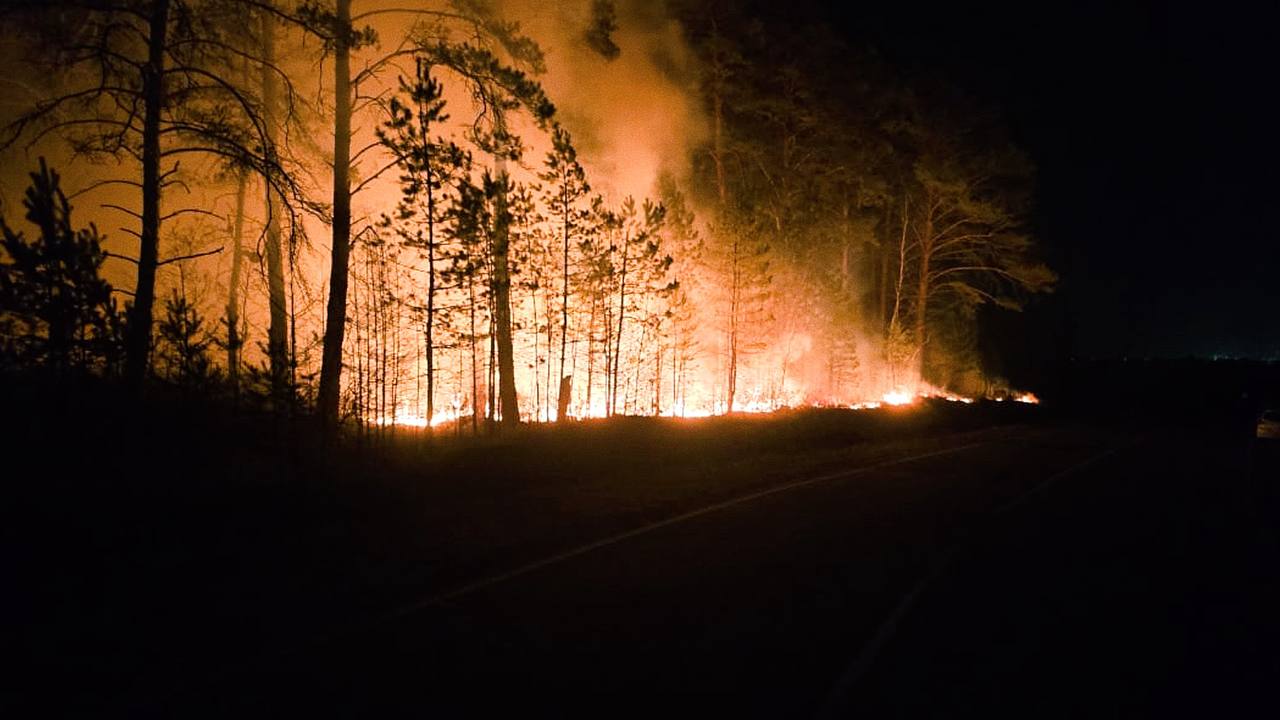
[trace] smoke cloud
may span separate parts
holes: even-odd
[[[548,73],[540,79],[557,106],[560,120],[573,135],[594,188],[613,198],[653,195],[657,178],[665,172],[679,178],[687,176],[692,149],[706,137],[706,123],[693,89],[697,71],[695,56],[684,41],[682,29],[665,11],[664,3],[639,0],[603,3],[598,0],[580,0],[574,3],[509,2],[506,13],[545,49]],[[610,26],[607,10],[612,6],[614,31],[604,34]]]

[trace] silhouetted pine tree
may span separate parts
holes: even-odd
[[[176,290],[173,290],[170,297],[165,300],[164,315],[158,324],[159,354],[166,379],[186,391],[209,390],[218,377],[211,359],[210,349],[214,339],[203,329],[204,319],[194,305]]]
[[[60,186],[60,178],[41,158],[39,170],[30,174],[32,182],[24,197],[25,217],[39,232],[31,240],[0,217],[1,244],[8,259],[0,265],[0,353],[26,366],[44,366],[60,373],[71,368],[109,370],[121,349],[117,342],[122,327],[111,294],[111,286],[98,274],[107,255],[101,248],[102,238],[93,224],[81,230],[72,225],[72,209]]]
[[[560,339],[558,373],[560,378],[557,393],[557,418],[562,420],[567,417],[572,391],[572,376],[566,371],[566,353],[569,331],[570,284],[575,259],[571,257],[571,250],[585,231],[591,216],[586,201],[590,188],[568,132],[561,127],[556,127],[553,133],[553,150],[547,153],[543,171],[538,175],[544,184],[542,200],[546,206],[560,250]]]
[[[434,417],[436,410],[436,357],[439,339],[436,333],[439,323],[438,296],[443,272],[436,262],[442,259],[441,244],[444,234],[441,227],[455,178],[470,161],[456,143],[431,134],[448,120],[441,82],[431,77],[431,66],[419,58],[413,82],[400,79],[401,96],[391,97],[390,117],[377,131],[378,140],[395,156],[400,171],[399,182],[402,196],[393,217],[384,218],[383,224],[392,228],[403,246],[417,250],[426,263],[426,294],[424,312],[427,405],[426,418]]]

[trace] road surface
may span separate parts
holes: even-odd
[[[1140,716],[1250,708],[1254,716],[1274,716],[1280,672],[1280,582],[1273,483],[1280,483],[1278,453],[1241,436],[1189,432],[1025,428],[959,444],[941,438],[933,450],[796,481],[586,544],[410,599],[369,623],[317,633],[309,642],[190,679],[184,686],[129,698],[128,714],[211,716],[331,714],[371,717],[392,713],[431,717],[486,716],[502,711],[567,716],[877,717],[882,716]]]

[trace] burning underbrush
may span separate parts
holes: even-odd
[[[748,401],[736,404],[731,413],[726,413],[722,404],[709,411],[706,406],[655,414],[618,414],[611,417],[619,419],[714,420],[725,418],[795,419],[807,413],[817,415],[841,415],[840,410],[859,414],[863,411],[881,410],[895,415],[926,414],[938,407],[999,404],[1024,405],[1039,405],[1039,398],[1031,392],[1003,392],[987,397],[966,397],[938,388],[926,387],[914,392],[900,390],[884,392],[881,397],[856,402],[828,401],[799,402],[790,405],[761,401]],[[460,413],[460,407],[453,406],[429,420],[420,415],[383,416],[368,420],[371,427],[385,429],[399,428],[411,430],[433,429],[444,434],[461,434],[471,427],[484,428],[492,419]],[[573,425],[611,419],[606,412],[569,415]],[[521,420],[533,427],[540,425],[555,425],[563,427],[554,417],[547,419],[524,415]]]
[[[970,397],[927,385],[913,391],[902,389],[889,390],[874,398],[854,401],[834,399],[805,401],[799,398],[792,402],[764,399],[759,391],[747,391],[745,401],[735,403],[731,413],[723,402],[690,403],[659,412],[610,414],[604,406],[571,408],[569,419],[573,421],[599,420],[615,416],[689,419],[710,418],[728,415],[764,415],[785,414],[808,409],[838,409],[859,411],[881,409],[910,409],[931,403],[970,405],[980,401],[1000,403],[1009,402],[1036,406],[1041,401],[1033,392],[1003,391],[979,398]],[[424,415],[408,414],[369,417],[367,421],[369,425],[384,427],[461,429],[464,425],[473,421],[480,423],[487,422],[486,418],[463,412],[462,402],[455,402],[448,409],[438,412],[429,420]],[[522,413],[522,421],[529,423],[553,423],[557,420],[553,410],[545,414]]]

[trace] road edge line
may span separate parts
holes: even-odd
[[[791,490],[864,474],[885,468],[956,453],[991,444],[993,440],[983,440],[940,450],[887,460],[856,468],[791,481],[772,487],[731,498],[622,532],[467,583],[402,606],[384,614],[329,631],[266,653],[233,667],[223,667],[204,673],[203,679],[172,689],[151,702],[164,701],[232,674],[247,667],[254,667],[268,660],[292,657],[309,649],[375,630],[385,625],[405,618],[432,606],[442,606],[450,601],[617,543],[695,518]]]
[[[884,468],[956,453],[990,444],[990,441],[981,441],[946,449],[880,462],[857,468],[792,481],[776,486],[735,497],[625,531],[522,565],[511,570],[485,577],[440,593],[402,607],[376,620],[374,624],[391,621],[432,605],[437,605],[536,571],[549,566],[667,527],[774,495],[813,485],[856,476]]]
[[[832,686],[815,716],[816,720],[828,720],[843,716],[840,712],[850,691],[859,685],[896,632],[900,622],[909,612],[926,589],[939,577],[956,555],[970,543],[974,534],[968,534],[947,547],[929,569],[902,598]],[[1024,493],[992,510],[989,517],[998,517],[1018,508],[1026,502],[1066,478],[1136,445],[1137,441],[1108,449],[1054,474]]]

